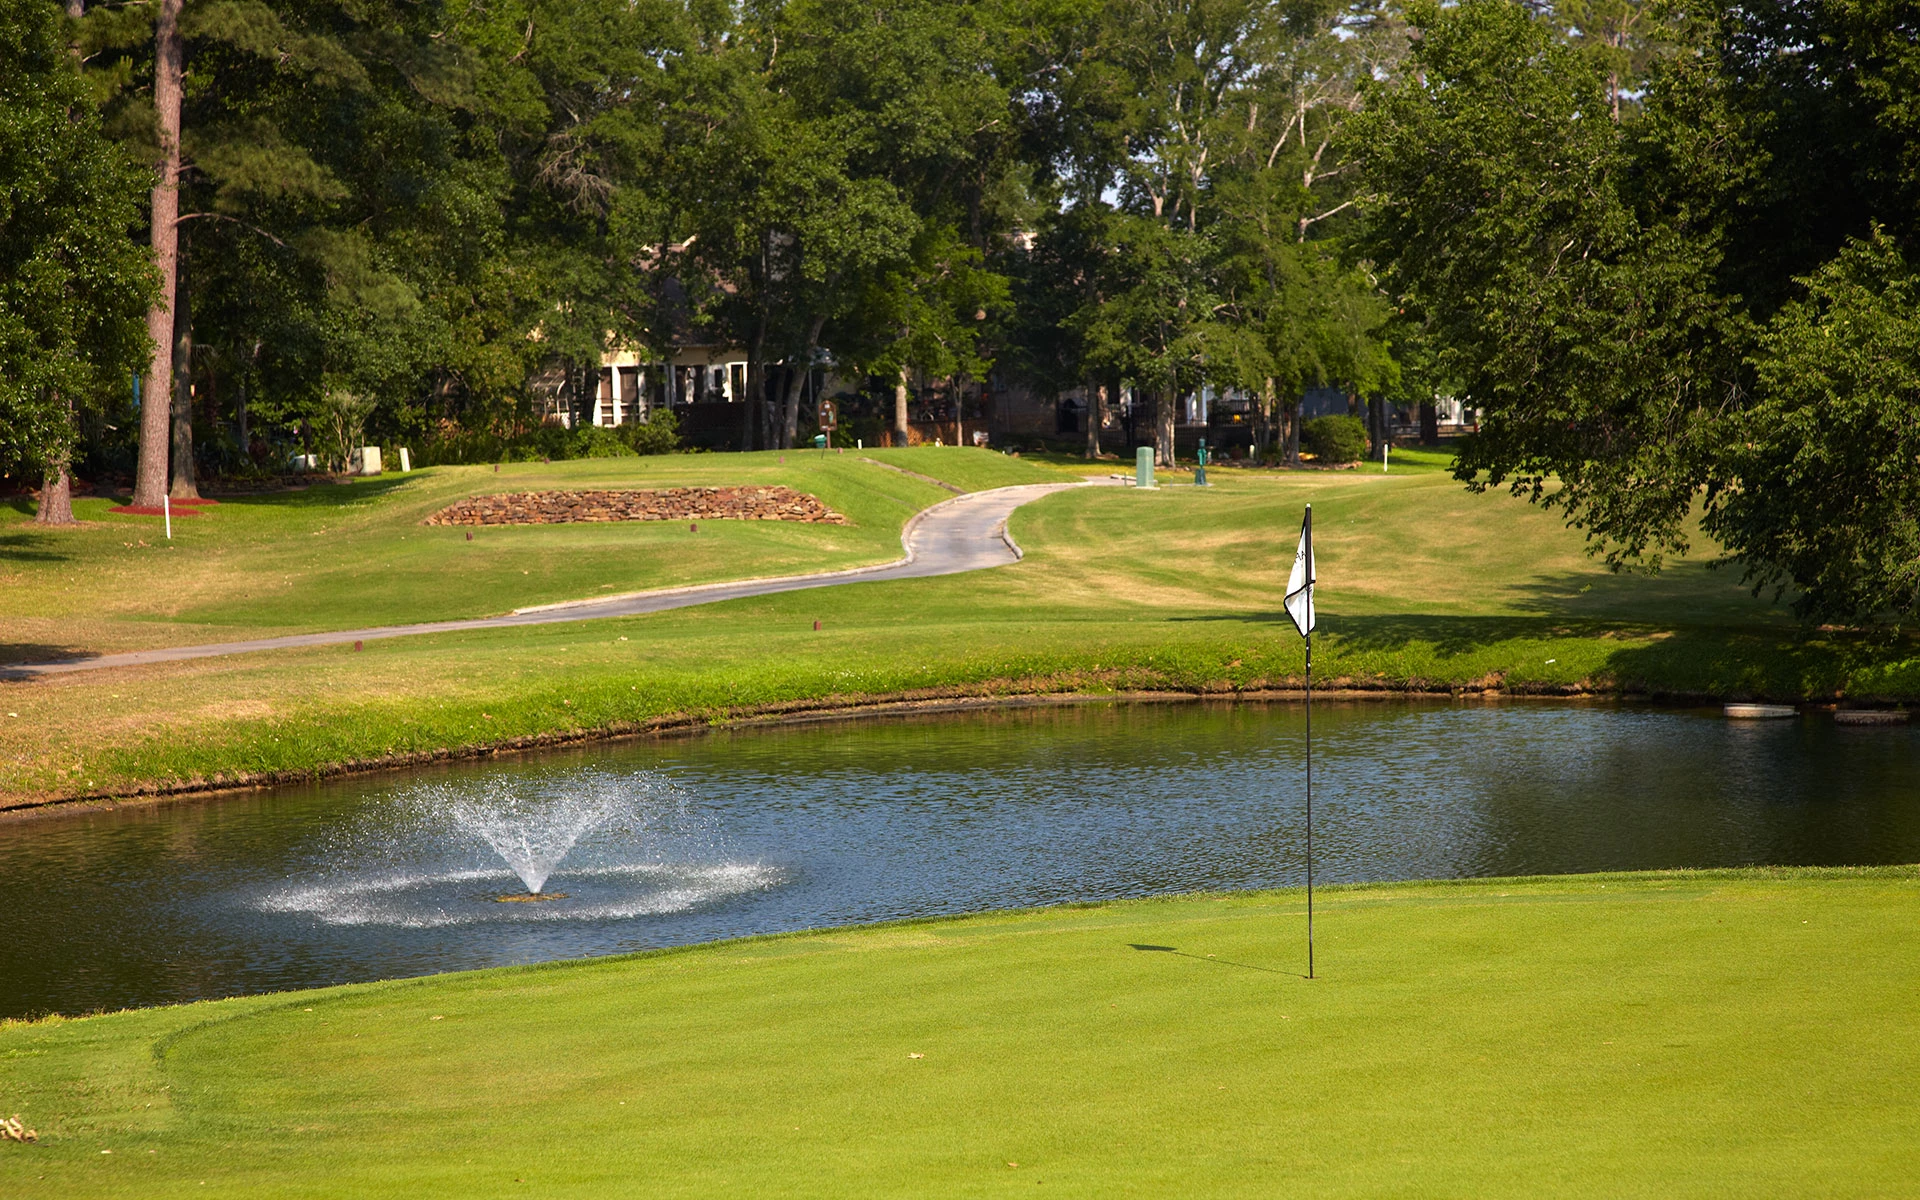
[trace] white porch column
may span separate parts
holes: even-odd
[[[612,425],[617,426],[621,424],[622,418],[622,391],[621,384],[622,368],[616,365],[612,368],[611,385]]]

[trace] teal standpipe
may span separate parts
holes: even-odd
[[[1154,462],[1155,452],[1152,446],[1144,446],[1136,448],[1136,473],[1135,486],[1141,488],[1154,488]]]
[[[1194,487],[1205,487],[1209,486],[1206,474],[1206,469],[1209,459],[1209,453],[1206,438],[1199,438],[1198,443]]]

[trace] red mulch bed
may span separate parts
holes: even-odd
[[[192,516],[199,515],[196,509],[209,506],[217,506],[220,502],[214,499],[199,498],[169,501],[173,516]],[[161,506],[142,506],[126,504],[110,507],[107,512],[126,515],[159,516],[166,516],[166,509]]]
[[[762,487],[688,487],[648,490],[608,491],[554,491],[470,497],[432,515],[424,523],[439,526],[467,526],[593,522],[683,520],[774,520],[847,525],[846,518],[828,508],[816,497],[782,486]]]

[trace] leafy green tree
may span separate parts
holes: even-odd
[[[1361,265],[1348,261],[1346,238],[1362,197],[1346,148],[1346,123],[1359,106],[1361,83],[1392,67],[1405,45],[1398,26],[1368,13],[1315,24],[1287,23],[1270,38],[1272,62],[1233,97],[1232,119],[1221,123],[1217,164],[1208,177],[1214,264],[1232,354],[1218,364],[1220,379],[1256,395],[1255,446],[1264,447],[1276,421],[1289,461],[1299,457],[1298,404],[1306,387],[1333,384],[1367,395],[1391,387],[1398,370],[1380,334],[1389,312],[1377,286]]]
[[[1146,214],[1121,213],[1111,219],[1100,270],[1105,292],[1098,302],[1081,306],[1065,324],[1080,340],[1085,360],[1097,372],[1127,379],[1156,397],[1154,435],[1157,462],[1173,465],[1176,407],[1179,397],[1203,384],[1221,330],[1211,318],[1216,306],[1201,235]]]
[[[1097,347],[1088,343],[1086,317],[1103,307],[1111,290],[1125,285],[1113,272],[1111,227],[1119,217],[1108,205],[1092,202],[1044,213],[1022,248],[1005,256],[1018,298],[1007,331],[1007,366],[1041,394],[1055,399],[1071,388],[1083,387],[1088,397],[1085,454],[1090,460],[1100,453],[1099,432],[1105,418],[1105,403],[1118,397],[1123,377],[1121,364],[1096,353]]]
[[[76,437],[75,410],[124,389],[149,354],[142,312],[155,284],[141,249],[131,237],[146,179],[115,142],[104,135],[90,93],[68,48],[69,27],[62,10],[45,0],[0,0],[0,471],[40,473],[44,483],[37,518],[43,524],[72,524],[69,475]]]
[[[923,224],[905,260],[895,269],[870,277],[866,294],[857,297],[846,319],[828,333],[838,361],[856,371],[893,381],[894,401],[891,425],[896,444],[907,444],[909,380],[917,373],[927,377],[984,377],[990,368],[982,338],[989,313],[1002,310],[1009,301],[1009,279],[985,267],[983,253],[966,243],[951,224]]]
[[[157,251],[169,229],[189,233],[193,287],[179,306],[176,341],[198,320],[202,328],[177,376],[196,378],[203,408],[227,395],[283,430],[324,425],[324,390],[335,385],[377,401],[372,427],[398,433],[449,422],[523,422],[532,367],[546,360],[595,365],[606,340],[645,341],[658,317],[635,263],[635,236],[652,231],[662,191],[652,176],[663,131],[652,114],[672,57],[684,51],[680,8],[669,1],[561,3],[543,0],[482,7],[247,0],[191,0],[177,20],[183,73],[177,213],[154,224]],[[151,147],[154,117],[139,83],[154,69],[148,48],[154,29],[137,14],[105,7],[89,14],[90,55],[119,127]]]
[[[1079,372],[1091,396],[1108,380],[1133,382],[1141,395],[1154,397],[1154,439],[1158,461],[1172,463],[1175,412],[1182,393],[1204,381],[1210,346],[1217,335],[1206,240],[1199,230],[1208,169],[1229,92],[1257,71],[1256,34],[1273,8],[1260,0],[1111,0],[1069,13],[1053,36],[1048,99],[1034,119],[1033,141],[1041,150],[1058,207],[1075,215],[1049,221],[1047,257],[1056,260],[1069,249],[1078,257],[1052,273],[1054,303],[1077,294],[1078,304],[1056,323],[1069,339],[1052,345],[1051,358]]]
[[[1636,0],[1556,0],[1550,12],[1574,46],[1583,49],[1603,74],[1605,93],[1615,122],[1622,120],[1622,108],[1643,92],[1661,39],[1660,21],[1653,5]]]
[[[1376,199],[1365,244],[1399,305],[1434,340],[1440,367],[1484,413],[1481,431],[1459,452],[1457,474],[1477,490],[1500,485],[1565,512],[1606,550],[1610,563],[1658,565],[1662,552],[1683,549],[1695,495],[1710,480],[1725,420],[1744,394],[1749,322],[1735,301],[1720,292],[1722,199],[1737,176],[1725,107],[1706,72],[1675,71],[1657,88],[1653,116],[1629,129],[1613,123],[1602,71],[1511,0],[1467,0],[1451,9],[1415,8],[1419,36],[1402,79],[1378,91],[1357,121],[1358,151]]]
[[[1155,441],[1162,461],[1171,460],[1174,408],[1182,394],[1207,384],[1245,388],[1261,399],[1256,435],[1264,442],[1275,406],[1293,413],[1303,386],[1335,380],[1357,390],[1375,387],[1392,375],[1392,362],[1373,333],[1387,313],[1372,281],[1345,260],[1338,226],[1354,216],[1356,184],[1339,142],[1345,121],[1359,105],[1359,81],[1387,67],[1400,39],[1386,24],[1314,3],[1277,4],[1260,0],[1156,0],[1099,5],[1066,27],[1036,139],[1061,190],[1060,213],[1042,231],[1035,277],[1045,279],[1043,308],[1056,309],[1077,292],[1079,307],[1030,331],[1056,326],[1072,336],[1030,338],[1054,375],[1063,366],[1084,376],[1090,393],[1110,375],[1126,377],[1155,399]],[[1152,239],[1137,224],[1142,219],[1166,225],[1170,236]]]
[[[976,254],[960,256],[949,230],[981,227],[998,157],[1011,138],[1007,100],[991,69],[991,38],[968,9],[913,0],[793,1],[743,9],[705,63],[688,65],[689,84],[670,117],[676,130],[669,173],[684,190],[685,235],[664,270],[692,290],[699,314],[748,351],[749,375],[746,442],[791,445],[798,435],[800,389],[806,370],[834,340],[843,343],[848,365],[866,362],[890,373],[933,348],[959,293],[989,285]],[[756,434],[768,363],[784,360],[789,369],[771,429]],[[953,345],[958,364],[972,351]]]
[[[1870,239],[1855,243],[1805,281],[1807,295],[1786,305],[1761,338],[1757,356],[1757,401],[1743,413],[1731,438],[1725,470],[1729,483],[1706,520],[1706,528],[1747,565],[1749,578],[1760,588],[1796,592],[1794,611],[1810,619],[1847,620],[1870,614],[1920,615],[1920,408],[1920,274],[1884,231],[1876,230]]]
[[[1620,567],[1686,547],[1686,522],[1694,512],[1762,587],[1796,591],[1803,615],[1855,620],[1914,610],[1907,494],[1897,464],[1912,458],[1905,431],[1920,375],[1909,317],[1920,195],[1920,127],[1913,99],[1920,68],[1908,7],[1880,0],[1772,0],[1681,12],[1653,35],[1675,49],[1652,59],[1637,112],[1615,113],[1605,58],[1555,39],[1548,25],[1506,0],[1469,0],[1451,9],[1415,9],[1421,32],[1410,71],[1379,95],[1360,119],[1363,163],[1377,192],[1369,241],[1401,306],[1401,322],[1434,348],[1433,376],[1453,378],[1486,420],[1459,456],[1460,475],[1477,488],[1501,483],[1566,511]]]

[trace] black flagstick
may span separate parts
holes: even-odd
[[[1314,979],[1313,909],[1312,790],[1311,756],[1312,638],[1312,623],[1310,619],[1305,637],[1306,654],[1306,811],[1307,903],[1307,943],[1309,963],[1308,979]],[[1311,540],[1311,505],[1306,509],[1305,526],[1307,549],[1307,586],[1310,613],[1315,573]]]

